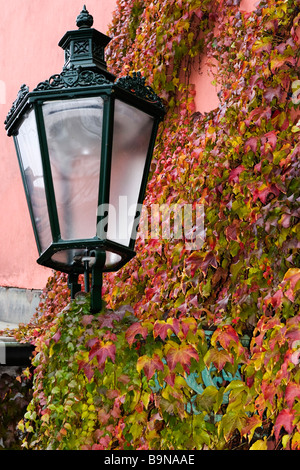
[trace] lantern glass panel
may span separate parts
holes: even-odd
[[[31,209],[33,223],[39,243],[39,249],[41,253],[49,246],[52,240],[45,190],[43,168],[36,122],[34,110],[32,109],[25,115],[19,128],[17,136],[15,137],[26,190],[29,200],[29,205]]]
[[[101,152],[103,113],[103,100],[100,96],[68,100],[48,101],[43,104],[43,113],[56,202],[60,229],[61,238],[65,240],[85,239],[95,237],[96,231]]]
[[[143,179],[145,167],[152,131],[154,118],[139,109],[117,99],[115,105],[111,171],[110,190],[110,209],[108,218],[107,235],[107,239],[129,247],[131,236],[134,240],[136,237],[135,229],[137,225],[135,217],[138,209],[139,196]]]

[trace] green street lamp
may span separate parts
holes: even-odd
[[[5,122],[8,137],[13,135],[39,255],[37,263],[69,274],[72,299],[80,288],[77,275],[85,273],[86,290],[89,290],[88,273],[92,272],[91,295],[91,312],[101,311],[102,272],[117,271],[135,255],[134,249],[141,208],[145,194],[150,165],[159,124],[165,113],[162,101],[146,83],[139,72],[117,79],[107,70],[104,54],[105,48],[110,41],[109,37],[92,28],[93,18],[84,7],[76,22],[78,29],[66,33],[58,44],[65,50],[65,62],[62,72],[38,84],[32,92],[26,85],[22,86]]]

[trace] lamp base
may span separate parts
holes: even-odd
[[[105,251],[95,250],[97,251],[91,252],[92,256],[95,256],[95,262],[92,267],[91,295],[91,306],[90,310],[92,314],[97,313],[102,310],[102,293],[103,273],[103,269],[105,265],[106,255]]]
[[[90,311],[94,314],[100,312],[102,308],[102,295],[103,273],[103,269],[105,265],[106,257],[105,251],[98,250],[94,250],[89,254],[95,259],[91,270],[92,274],[91,289],[90,286],[89,274],[90,272],[89,263],[85,261],[85,270],[84,274],[85,286],[85,292],[87,293],[91,290],[91,304]],[[71,291],[71,300],[74,300],[77,293],[81,291],[81,286],[78,282],[79,274],[75,273],[69,273],[68,278],[68,285]]]

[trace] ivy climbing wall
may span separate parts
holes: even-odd
[[[120,76],[132,70],[141,71],[147,81],[164,100],[168,113],[159,133],[144,206],[150,210],[153,204],[204,206],[204,244],[194,249],[188,247],[187,238],[165,237],[160,232],[155,238],[139,237],[136,248],[137,256],[119,272],[106,275],[104,285],[105,312],[95,317],[89,315],[89,298],[82,296],[69,306],[65,276],[58,274],[50,279],[40,303],[39,317],[17,334],[35,341],[38,353],[35,359],[34,388],[33,398],[20,428],[25,435],[24,444],[28,448],[149,449],[300,449],[300,411],[299,360],[300,354],[299,299],[300,277],[299,98],[300,12],[297,0],[264,0],[252,11],[242,10],[238,0],[119,0],[110,31],[112,38],[107,54],[109,69]],[[202,55],[209,62],[219,103],[208,111],[196,109],[197,83],[192,80],[197,62]]]

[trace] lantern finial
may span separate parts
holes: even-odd
[[[80,14],[78,16],[76,20],[76,24],[79,29],[86,28],[91,28],[93,24],[93,16],[89,14],[89,13],[86,8],[86,5],[84,5],[82,10]]]

